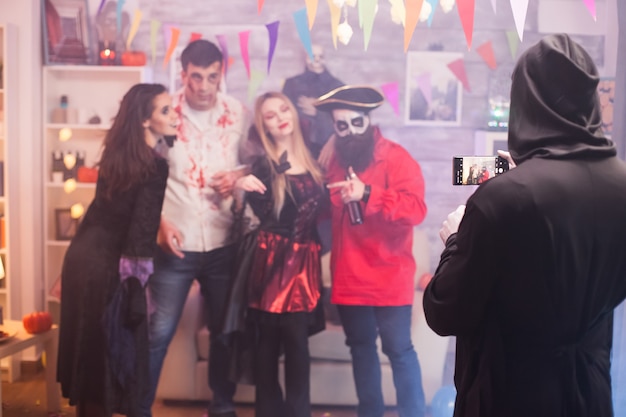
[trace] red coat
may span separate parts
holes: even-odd
[[[363,182],[371,186],[371,193],[367,204],[361,202],[364,216],[364,224],[352,226],[340,195],[340,189],[331,189],[332,236],[331,269],[333,279],[331,301],[336,304],[353,305],[390,306],[412,305],[414,295],[414,276],[416,267],[412,252],[413,228],[423,220],[427,211],[424,199],[424,183],[420,166],[403,147],[382,137],[379,129],[375,128],[374,160],[366,170],[357,174]],[[346,172],[334,158],[330,164],[327,177],[329,183],[345,180]]]

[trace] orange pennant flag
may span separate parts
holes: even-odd
[[[464,30],[469,51],[471,48],[474,22],[475,0],[457,0],[457,7],[461,22],[462,26]]]
[[[309,30],[311,30],[313,27],[317,11],[318,4],[318,0],[306,0],[306,6]]]
[[[404,50],[405,54],[407,51],[416,26],[418,22],[421,9],[423,4],[423,0],[406,0],[405,8],[406,12],[404,32]]]
[[[497,66],[494,52],[491,40],[480,45],[476,50],[477,52],[483,59],[486,62],[490,69],[495,69]]]
[[[173,53],[178,43],[178,41],[180,33],[180,29],[175,27],[170,27],[171,33],[171,37],[167,52],[164,58],[163,64],[163,68],[165,68]]]
[[[261,14],[261,10],[262,10],[264,4],[264,0],[258,0],[257,3],[258,14]]]
[[[449,63],[447,66],[461,83],[466,91],[471,92],[471,90],[468,79],[465,67],[463,58],[461,58]]]
[[[202,38],[202,34],[197,32],[192,32],[190,36],[189,43],[194,42],[192,41],[198,40]]]

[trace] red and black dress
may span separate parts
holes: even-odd
[[[267,158],[261,157],[252,165],[252,173],[264,183],[267,189],[264,194],[248,193],[247,201],[260,221],[247,287],[248,320],[254,323],[258,333],[254,368],[256,381],[256,417],[289,415],[310,417],[310,401],[309,397],[310,363],[307,338],[315,327],[321,290],[320,246],[316,228],[318,216],[326,198],[324,189],[316,183],[310,173],[291,175],[284,174],[291,192],[286,194],[283,207],[277,219],[273,209],[272,178],[276,171],[271,169]],[[280,352],[285,353],[285,370],[286,394],[283,398],[278,376]]]

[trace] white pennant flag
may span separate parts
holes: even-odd
[[[510,0],[511,7],[517,31],[520,41],[524,40],[523,39],[523,35],[526,17],[528,9],[529,0]]]
[[[496,7],[496,0],[491,0],[491,4],[495,15],[496,12],[497,14]]]

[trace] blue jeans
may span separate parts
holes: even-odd
[[[195,278],[199,281],[208,312],[207,322],[210,332],[210,342],[208,382],[214,396],[208,410],[213,413],[231,411],[235,409],[232,399],[237,386],[228,379],[229,352],[224,344],[218,342],[214,336],[218,334],[229,289],[234,252],[233,245],[206,252],[184,252],[184,259],[165,253],[159,249],[154,260],[154,273],[150,278],[148,284],[152,304],[157,308],[150,318],[149,387],[147,395],[141,400],[142,417],[151,417],[151,407],[154,400],[161,370],[166,353],[177,326],[191,285]]]
[[[397,400],[397,409],[400,417],[425,417],[425,399],[422,385],[420,365],[411,340],[411,306],[387,306],[383,307],[338,305],[338,309],[346,337],[346,342],[351,352],[354,378],[358,401],[357,412],[359,417],[382,417],[384,413],[384,402],[381,384],[381,370],[376,343],[379,333],[382,343],[382,350],[390,360]]]

